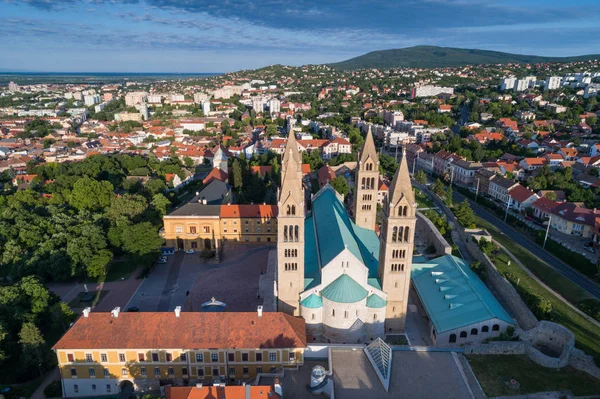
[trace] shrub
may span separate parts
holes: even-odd
[[[576,302],[576,306],[588,315],[596,320],[600,321],[600,301],[591,298]]]
[[[487,277],[487,273],[480,261],[473,261],[470,266],[473,271],[483,280],[485,281]]]
[[[62,387],[61,382],[59,379],[58,381],[54,381],[47,386],[44,390],[44,395],[48,398],[61,398],[62,396]]]

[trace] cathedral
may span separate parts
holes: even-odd
[[[405,155],[391,183],[389,195],[383,206],[379,237],[376,232],[377,218],[377,193],[379,178],[379,161],[371,131],[369,130],[356,170],[352,220],[345,209],[342,196],[328,185],[312,196],[310,212],[306,206],[306,196],[302,181],[302,160],[294,134],[290,134],[283,157],[281,170],[282,182],[278,197],[277,282],[278,310],[303,317],[306,321],[307,333],[320,342],[355,343],[369,342],[375,338],[404,331],[413,251],[416,207]]]

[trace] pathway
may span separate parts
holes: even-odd
[[[60,376],[58,366],[46,375],[46,376],[40,385],[32,395],[29,399],[45,399],[46,397],[44,393],[44,389],[50,384],[54,381],[59,380]]]

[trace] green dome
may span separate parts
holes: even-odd
[[[382,308],[386,306],[387,305],[387,301],[375,294],[371,294],[367,299],[366,303],[368,308]]]
[[[300,302],[301,306],[305,307],[306,308],[314,308],[312,309],[321,308],[323,305],[322,298],[314,294],[311,294],[311,295],[307,297]]]
[[[354,280],[346,274],[343,274],[321,291],[321,295],[331,301],[338,303],[356,303],[367,297],[368,291],[361,286]]]

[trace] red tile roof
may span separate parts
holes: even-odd
[[[271,218],[275,218],[277,215],[277,205],[258,205],[260,204],[252,205],[254,204],[246,205],[236,205],[232,204],[230,205],[225,205],[221,206],[220,211],[220,217],[225,218]]]
[[[207,184],[213,181],[214,180],[218,180],[223,182],[227,181],[228,177],[227,173],[218,168],[213,168],[209,174],[203,179],[203,184]]]
[[[91,312],[88,317],[81,316],[52,349],[163,349],[172,348],[191,349],[269,348],[306,348],[305,320],[300,317],[296,317],[280,312],[264,312],[260,318],[256,312],[181,312],[178,318],[174,312],[122,312],[115,318],[110,312]]]
[[[522,203],[529,199],[531,197],[535,195],[536,194],[520,184],[513,188],[509,191],[509,195],[515,200],[520,203]]]
[[[202,388],[192,387],[176,387],[168,385],[165,387],[166,399],[250,399],[280,399],[280,396],[274,392],[273,387],[269,386],[222,386],[203,386]],[[246,395],[247,389],[249,392],[249,396]]]
[[[257,173],[262,176],[263,176],[267,173],[272,175],[272,171],[273,167],[271,166],[251,166],[250,169],[252,173]]]

